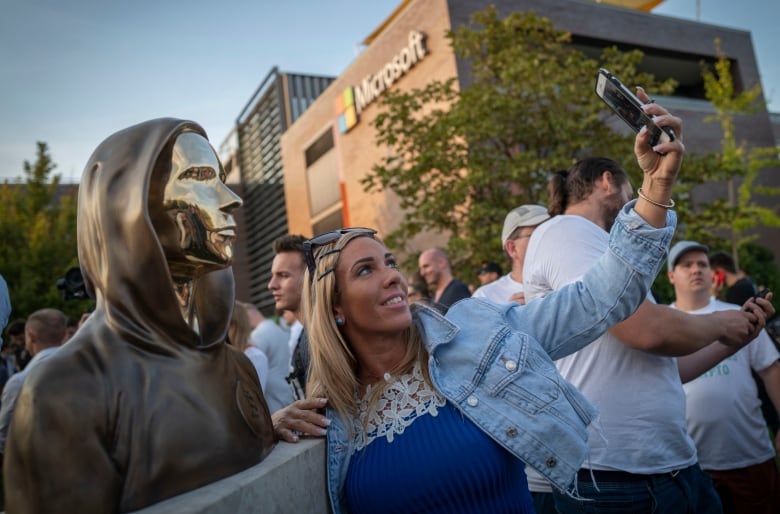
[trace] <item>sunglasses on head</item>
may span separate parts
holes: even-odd
[[[314,257],[314,252],[317,247],[326,245],[336,241],[344,235],[349,234],[363,234],[372,237],[378,232],[375,229],[355,227],[357,228],[344,228],[321,234],[303,242],[303,250],[305,261],[311,277],[313,277],[316,267],[316,263]]]

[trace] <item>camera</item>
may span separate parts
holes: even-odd
[[[642,102],[612,74],[608,70],[601,68],[598,73],[595,92],[636,134],[645,126],[650,133],[649,145],[653,147],[660,143],[670,142],[675,139],[674,131],[669,127],[660,127],[655,124],[652,118],[642,110]]]
[[[85,300],[90,299],[88,295],[82,273],[79,267],[72,267],[66,271],[64,277],[57,280],[56,286],[63,294],[64,300]]]

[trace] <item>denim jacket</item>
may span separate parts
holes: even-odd
[[[429,370],[434,387],[465,416],[506,449],[540,473],[561,490],[572,491],[576,473],[587,457],[587,426],[597,417],[597,411],[578,390],[559,375],[552,361],[581,349],[618,322],[630,316],[645,298],[665,258],[676,222],[674,212],[668,212],[666,228],[652,228],[633,211],[632,201],[621,212],[611,232],[609,250],[580,281],[523,306],[512,304],[499,305],[482,299],[466,299],[454,304],[445,316],[425,307],[414,310],[414,318],[429,353]],[[336,514],[348,511],[344,495],[344,485],[354,442],[338,414],[329,410],[328,416],[332,421],[327,433],[327,478],[332,510]]]

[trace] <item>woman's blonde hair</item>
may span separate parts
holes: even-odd
[[[335,321],[335,307],[338,301],[338,286],[336,278],[336,268],[343,248],[354,239],[360,237],[372,237],[364,233],[347,233],[331,243],[314,248],[315,271],[311,273],[307,268],[304,278],[304,288],[302,296],[302,311],[309,344],[311,362],[307,384],[307,397],[327,397],[329,406],[345,419],[357,417],[356,393],[360,384],[358,380],[358,363],[350,342],[345,339]],[[415,362],[420,361],[426,380],[430,382],[427,366],[427,356],[419,332],[413,324],[405,330],[405,338],[408,343],[404,358],[396,367],[388,371],[392,376],[410,372]],[[385,387],[374,387],[369,406],[377,401]]]

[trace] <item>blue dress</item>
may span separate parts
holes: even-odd
[[[425,390],[409,393],[408,382],[399,388],[389,387],[379,405],[385,415],[373,418],[375,423],[369,427],[369,438],[364,431],[358,439],[357,449],[350,460],[345,486],[346,499],[352,514],[366,513],[534,513],[533,504],[527,485],[523,462],[513,456],[466,418],[451,404],[423,384]],[[397,396],[395,401],[385,399],[388,394]],[[419,380],[415,387],[421,387]]]

